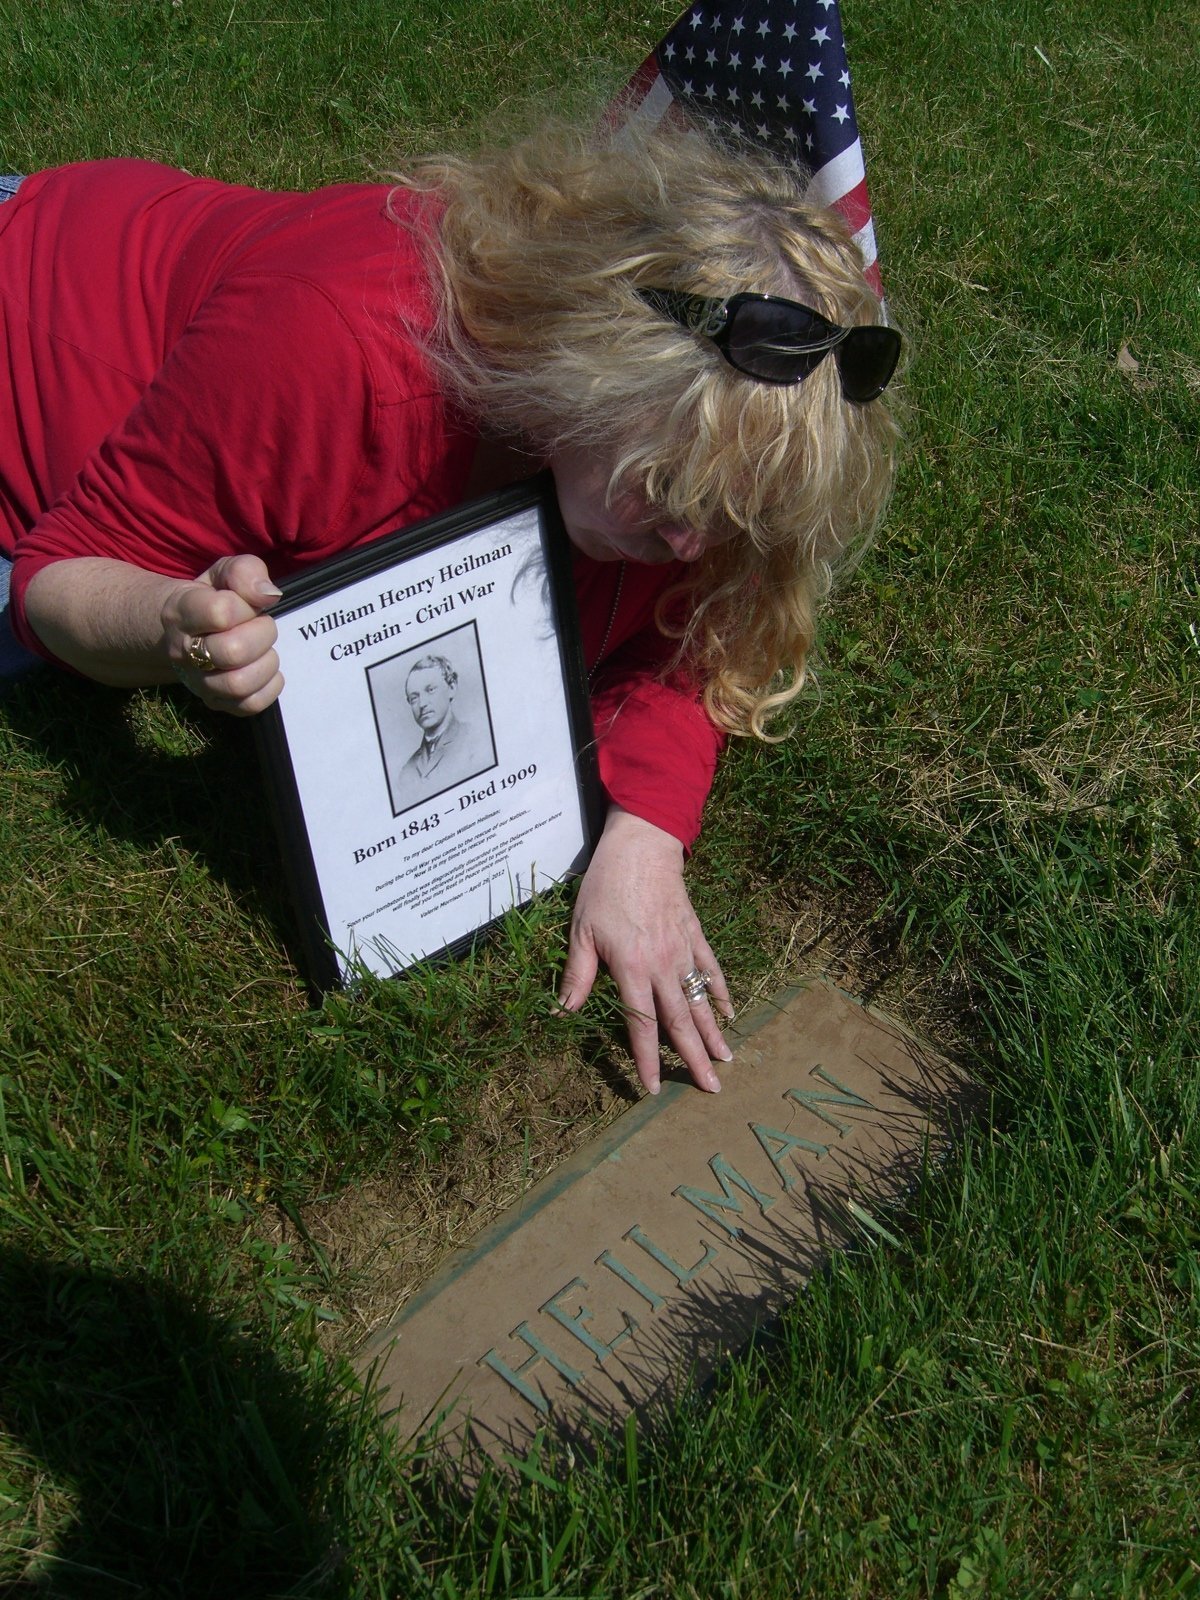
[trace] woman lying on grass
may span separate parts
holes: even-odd
[[[399,186],[345,185],[305,194],[255,192],[134,160],[79,164],[28,176],[0,206],[1,399],[16,423],[0,436],[0,545],[11,564],[11,627],[20,646],[109,685],[150,685],[178,677],[210,707],[242,715],[260,712],[283,691],[270,612],[279,578],[549,464],[571,544],[609,819],[578,895],[559,999],[572,1010],[584,1004],[603,961],[619,986],[641,1081],[659,1088],[659,1023],[701,1088],[720,1088],[712,1063],[730,1058],[710,1002],[731,1015],[727,986],[684,890],[683,866],[726,734],[766,735],[769,720],[798,693],[832,567],[874,529],[890,487],[895,427],[881,399],[900,349],[862,278],[862,263],[839,218],[804,204],[801,179],[786,167],[690,127],[612,144],[555,129],[472,160],[426,161]]]

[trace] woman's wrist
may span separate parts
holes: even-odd
[[[682,843],[676,836],[614,802],[610,802],[604,829],[604,837],[618,843],[636,840],[642,847],[661,852],[664,860],[669,859],[676,863],[682,872],[686,852]]]

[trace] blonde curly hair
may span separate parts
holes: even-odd
[[[835,360],[825,360],[801,384],[777,387],[734,371],[714,347],[647,307],[636,290],[650,286],[715,297],[750,289],[800,300],[840,326],[880,321],[880,305],[863,280],[862,258],[837,214],[805,203],[803,173],[692,124],[604,138],[554,123],[506,147],[491,147],[472,157],[429,157],[402,176],[406,186],[437,196],[427,241],[439,323],[432,355],[456,400],[489,431],[519,437],[531,452],[547,459],[566,446],[582,446],[616,462],[608,495],[637,487],[670,524],[739,532],[708,549],[660,601],[659,626],[679,641],[678,657],[700,681],[709,715],[727,731],[769,738],[768,724],[804,687],[818,609],[837,569],[865,548],[885,508],[893,476],[897,426],[885,399],[855,406],[842,397]]]

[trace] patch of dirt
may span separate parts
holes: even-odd
[[[631,1063],[624,1074],[567,1056],[505,1063],[483,1090],[467,1130],[443,1153],[349,1190],[330,1201],[307,1208],[302,1220],[310,1240],[322,1250],[337,1280],[340,1322],[326,1325],[324,1342],[329,1349],[348,1354],[376,1327],[392,1318],[454,1251],[462,1248],[560,1163],[635,1103],[640,1093]],[[301,1258],[305,1245],[289,1222],[281,1219],[278,1237],[291,1240]]]

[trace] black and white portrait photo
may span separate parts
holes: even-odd
[[[497,762],[476,630],[473,623],[448,632],[416,648],[391,657],[366,669],[393,815],[400,814],[492,768]]]

